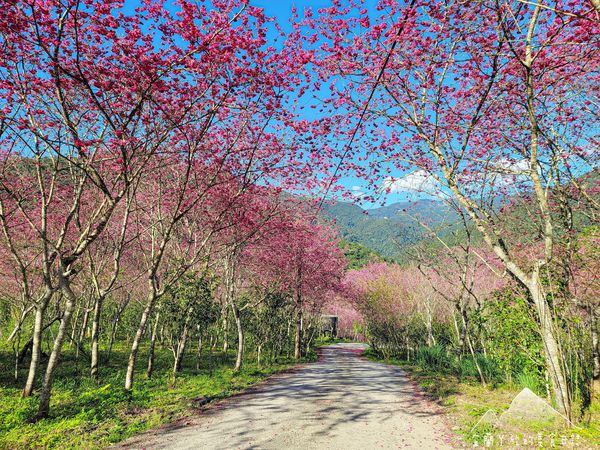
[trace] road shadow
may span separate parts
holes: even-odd
[[[440,416],[442,412],[436,404],[428,399],[399,367],[372,362],[361,356],[367,346],[359,344],[337,344],[319,349],[319,358],[317,362],[295,368],[285,373],[275,375],[259,385],[243,393],[219,402],[199,411],[198,416],[182,420],[154,431],[151,436],[144,435],[121,444],[121,448],[167,448],[166,441],[196,437],[209,440],[215,438],[214,433],[222,435],[223,448],[253,448],[252,436],[267,434],[278,427],[285,429],[285,421],[293,421],[295,426],[300,426],[308,442],[334,435],[337,429],[348,423],[363,424],[374,423],[385,424],[400,413],[415,418],[428,418]],[[152,437],[159,439],[163,444],[152,445]]]

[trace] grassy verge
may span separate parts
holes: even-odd
[[[267,367],[259,368],[251,361],[247,362],[240,373],[234,374],[231,368],[233,355],[216,353],[203,355],[201,368],[197,369],[186,369],[174,381],[169,369],[171,364],[170,354],[162,351],[157,354],[155,375],[150,380],[144,377],[145,359],[141,358],[134,390],[131,396],[123,389],[124,369],[127,355],[126,349],[114,353],[110,366],[103,367],[99,384],[88,376],[87,362],[81,358],[77,360],[71,352],[66,353],[56,378],[50,418],[34,423],[29,423],[29,418],[35,415],[37,404],[37,397],[21,399],[20,395],[26,370],[22,371],[20,381],[14,382],[10,375],[11,354],[0,352],[0,449],[51,448],[82,448],[89,449],[102,448],[141,432],[176,420],[194,413],[208,400],[218,400],[240,392],[261,381],[272,374],[292,367],[296,363],[291,360],[280,360]],[[195,357],[186,361],[185,367],[195,367]]]
[[[431,370],[417,364],[395,359],[384,359],[372,351],[367,351],[366,355],[369,359],[402,367],[413,381],[419,385],[424,392],[442,408],[454,432],[458,434],[468,447],[474,446],[493,448],[557,448],[590,449],[600,448],[600,399],[596,398],[583,421],[571,429],[555,432],[531,425],[514,428],[509,431],[497,429],[490,425],[479,423],[482,416],[490,409],[500,414],[509,407],[511,401],[520,391],[521,387],[500,385],[494,386],[484,386],[475,379],[467,377],[459,378],[455,375]]]
[[[318,348],[323,346],[341,343],[356,343],[357,341],[351,339],[341,338],[335,338],[328,336],[321,336],[323,337],[319,337],[315,340],[315,344],[314,346]]]

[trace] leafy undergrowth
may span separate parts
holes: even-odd
[[[501,385],[491,386],[484,386],[475,379],[466,377],[460,379],[455,375],[432,370],[400,360],[382,358],[372,351],[367,351],[366,355],[369,359],[402,367],[412,380],[433,400],[442,407],[453,431],[459,435],[467,447],[500,448],[549,448],[590,449],[600,448],[600,398],[597,397],[584,418],[573,428],[561,431],[551,431],[531,424],[514,428],[509,431],[496,428],[489,424],[479,423],[481,418],[487,411],[492,410],[500,414],[508,408],[512,400],[519,392],[522,387]]]
[[[173,381],[169,370],[170,362],[168,353],[157,355],[157,370],[151,380],[145,378],[141,360],[133,394],[129,395],[123,388],[125,353],[115,354],[111,366],[103,368],[101,380],[98,384],[88,376],[85,361],[75,360],[74,356],[67,353],[61,365],[53,393],[50,418],[29,424],[29,419],[35,415],[37,406],[37,397],[21,399],[22,379],[17,383],[12,382],[7,371],[0,374],[0,449],[50,448],[82,448],[89,449],[102,448],[144,431],[192,414],[206,403],[206,399],[217,400],[233,395],[263,380],[271,374],[292,367],[295,363],[290,360],[282,360],[267,367],[259,368],[252,362],[246,363],[241,372],[236,375],[232,369],[232,354],[203,354],[203,366],[198,370],[187,369]],[[0,362],[5,368],[11,366],[6,354],[0,354]],[[192,357],[187,363],[187,367],[196,367]]]

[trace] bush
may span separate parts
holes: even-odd
[[[523,388],[528,388],[535,393],[541,396],[545,396],[545,391],[544,382],[538,375],[530,373],[525,372],[521,372],[515,377],[516,385],[517,385]]]
[[[422,367],[437,371],[448,372],[452,371],[456,363],[456,357],[448,353],[444,347],[440,345],[436,345],[429,347],[426,346],[418,348],[416,357],[417,363]]]

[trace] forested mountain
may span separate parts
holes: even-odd
[[[410,259],[410,248],[416,244],[439,245],[434,241],[423,242],[428,232],[425,225],[452,246],[464,239],[464,229],[456,210],[444,202],[431,199],[412,202],[399,202],[378,208],[366,209],[348,202],[338,202],[324,206],[325,216],[334,221],[346,241],[359,244],[373,250],[385,258],[390,258],[402,263]],[[527,194],[516,197],[510,197],[502,202],[498,202],[498,210],[502,213],[504,227],[524,231],[514,237],[516,241],[525,244],[533,234],[540,232],[542,225],[532,212],[536,208]],[[580,201],[600,203],[600,195],[595,188],[600,177],[599,171],[592,171],[573,180],[577,185],[584,186],[588,196]],[[595,224],[595,218],[587,208],[573,208],[572,215],[574,231],[580,232]],[[481,244],[481,236],[477,230],[471,229],[473,243]],[[557,201],[556,193],[552,189],[549,194],[553,200]],[[562,230],[562,224],[557,224],[557,230]]]
[[[360,269],[371,263],[386,262],[391,262],[392,258],[385,258],[377,252],[359,243],[342,240],[341,245],[345,257],[348,263],[348,269],[352,270],[355,269]]]
[[[338,202],[324,206],[325,215],[335,221],[345,239],[350,242],[358,243],[376,251],[386,258],[402,259],[405,249],[419,241],[424,237],[426,230],[422,224],[440,230],[446,230],[456,222],[456,212],[442,202],[434,200],[420,200],[415,202],[400,202],[374,209],[364,209],[354,204],[345,202]]]

